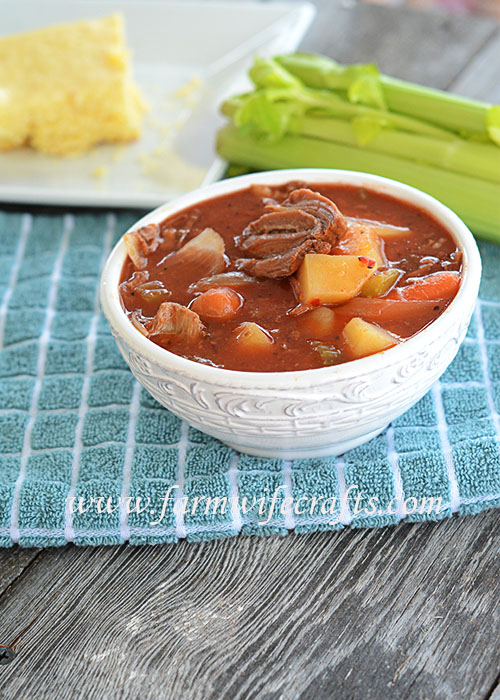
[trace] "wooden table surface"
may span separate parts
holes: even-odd
[[[451,519],[438,523],[271,538],[240,537],[208,543],[149,547],[67,548],[39,550],[0,550],[0,644],[8,644],[35,616],[39,616],[24,636],[13,663],[0,666],[0,700],[66,700],[70,698],[163,700],[308,699],[320,700],[459,699],[500,700],[500,512],[492,511],[473,517]],[[500,103],[500,25],[485,19],[427,14],[402,9],[319,0],[317,19],[302,46],[344,61],[376,61],[386,73]]]

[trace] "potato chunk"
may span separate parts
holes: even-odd
[[[332,334],[335,329],[335,312],[327,307],[323,306],[314,309],[298,317],[298,322],[302,329],[313,338],[322,338]]]
[[[386,261],[383,249],[383,242],[374,230],[363,224],[351,224],[333,252],[351,255],[364,256],[375,260],[375,268],[385,265]]]
[[[253,322],[242,322],[235,330],[235,339],[239,347],[249,351],[258,351],[268,349],[273,345],[273,338],[261,327],[257,324]]]
[[[305,304],[340,304],[352,298],[358,294],[364,283],[373,275],[375,268],[373,261],[362,256],[342,255],[307,254],[297,274],[300,290],[300,299]]]
[[[350,320],[343,329],[343,337],[350,354],[355,358],[359,358],[376,353],[389,348],[395,345],[399,342],[398,338],[380,327],[356,317]]]

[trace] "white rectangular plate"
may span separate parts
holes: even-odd
[[[154,207],[202,184],[219,179],[225,164],[216,157],[214,145],[217,128],[224,122],[217,109],[225,96],[248,88],[246,73],[255,54],[264,56],[292,51],[296,48],[314,17],[314,7],[308,3],[212,2],[144,0],[22,0],[3,0],[2,5],[1,35],[25,31],[60,22],[103,16],[119,10],[125,17],[128,45],[131,50],[135,76],[150,106],[141,139],[133,144],[98,146],[84,156],[68,159],[47,157],[27,148],[0,154],[0,201],[44,204],[133,207]]]

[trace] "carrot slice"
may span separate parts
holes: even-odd
[[[210,289],[196,297],[190,305],[190,309],[196,312],[203,318],[216,321],[225,321],[233,318],[239,311],[243,303],[243,299],[240,294],[228,287],[218,287]]]
[[[389,292],[384,299],[403,300],[411,301],[449,299],[455,295],[460,284],[460,273],[449,271],[440,271],[418,279],[404,287],[397,287]]]
[[[386,296],[378,298],[371,298],[357,297],[335,308],[335,313],[342,316],[356,317],[360,317],[365,320],[382,324],[405,321],[410,318],[416,319],[421,317],[421,314],[428,315],[440,308],[446,300],[441,299],[437,300],[429,300],[425,299],[417,300],[391,299]]]

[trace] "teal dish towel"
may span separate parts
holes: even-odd
[[[114,242],[140,215],[136,212],[114,214],[34,215],[3,212],[0,221],[0,546],[48,547],[72,542],[81,545],[176,542],[180,537],[195,541],[246,534],[266,535],[391,525],[401,521],[434,520],[500,506],[500,248],[481,242],[484,271],[479,302],[466,339],[452,365],[430,393],[374,440],[337,458],[287,461],[263,459],[240,454],[190,427],[160,406],[136,383],[116,348],[98,304],[99,273]]]

